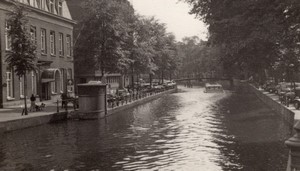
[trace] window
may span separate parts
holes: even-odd
[[[67,69],[67,79],[72,79],[72,69],[68,68],[70,69]]]
[[[45,29],[41,29],[41,53],[46,54],[47,53],[47,49],[46,46],[47,48],[46,39],[46,30]]]
[[[8,71],[6,72],[6,76],[7,92],[7,99],[12,99],[14,97],[13,86],[13,75],[12,71]]]
[[[37,93],[37,81],[36,78],[37,80],[36,73],[33,71],[31,71],[31,80],[32,94],[36,95]]]
[[[11,28],[6,21],[5,26],[5,44],[6,50],[11,50],[11,45],[12,41],[11,40],[11,36],[9,36],[9,33],[7,32],[9,32]]]
[[[55,74],[55,78],[54,82],[51,82],[51,89],[53,94],[57,94],[59,91],[61,79],[60,76],[61,76],[59,71],[57,69],[54,74]]]
[[[64,46],[63,39],[64,41],[63,37],[63,33],[59,33],[59,55],[62,56],[64,55]]]
[[[64,91],[64,69],[60,69],[61,76],[59,77],[61,78],[60,83],[60,90],[62,94]]]
[[[40,9],[41,9],[41,0],[36,0],[36,7]]]
[[[31,41],[35,43],[36,44],[37,44],[36,35],[36,27],[32,26],[31,25],[30,30]]]
[[[54,13],[54,0],[50,0],[49,3],[49,11],[52,13]]]
[[[63,11],[62,10],[62,2],[58,2],[58,15],[62,16]]]
[[[50,33],[50,53],[51,55],[55,55],[55,33],[56,32],[52,31]]]
[[[41,9],[43,9],[44,11],[45,7],[45,0],[39,0],[41,3]]]
[[[68,82],[67,91],[69,92],[73,92],[73,84],[72,69],[70,68],[68,69],[67,70],[67,78]]]
[[[67,50],[67,56],[69,56],[70,58],[71,54],[71,37],[72,36],[68,35],[66,37],[66,44],[67,48],[66,46]]]
[[[20,98],[24,98],[24,76],[20,78],[19,81],[20,94]]]

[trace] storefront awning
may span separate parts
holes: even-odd
[[[56,68],[49,68],[51,69],[47,69],[42,72],[41,79],[42,83],[51,82],[55,81],[55,72],[59,70]]]

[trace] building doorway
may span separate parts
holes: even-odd
[[[42,83],[42,98],[41,96],[42,100],[50,100],[51,99],[50,84],[49,83],[51,82],[46,82],[48,83]]]

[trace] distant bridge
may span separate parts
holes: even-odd
[[[209,81],[220,80],[224,80],[228,81],[233,79],[221,77],[213,77],[215,78],[209,77],[194,77],[192,78],[184,78],[174,79],[174,81],[178,82],[185,81],[196,80],[200,81],[204,81],[209,80]]]

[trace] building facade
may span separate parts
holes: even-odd
[[[24,97],[24,89],[23,87],[24,79],[27,79],[27,95],[35,94],[40,100],[45,100],[56,99],[63,93],[74,94],[74,88],[73,45],[73,29],[75,22],[71,16],[67,5],[67,1],[63,0],[0,0],[0,39],[1,51],[0,55],[1,61],[0,70],[1,74],[0,84],[2,88],[0,92],[0,105],[3,107],[22,104]],[[10,70],[5,62],[6,54],[10,49],[11,39],[7,33],[10,28],[7,22],[8,17],[8,12],[14,9],[14,5],[22,5],[26,7],[26,11],[25,12],[29,21],[27,30],[30,32],[31,39],[35,41],[37,48],[36,52],[37,58],[36,64],[38,69],[30,73],[24,78],[19,78],[15,75],[13,70]]]

